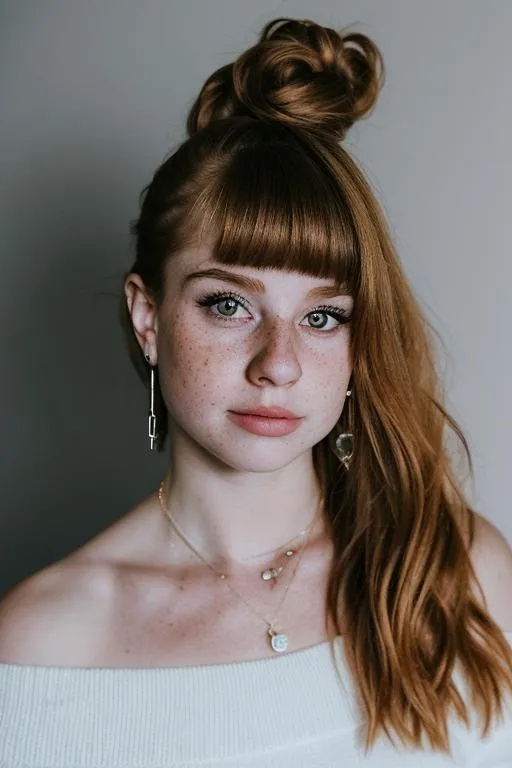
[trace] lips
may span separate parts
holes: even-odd
[[[260,407],[258,406],[253,408],[233,411],[235,413],[244,415],[257,416],[264,418],[289,419],[296,419],[300,418],[296,413],[284,408],[275,406],[271,407]]]
[[[302,417],[298,417],[292,412],[287,409],[276,407],[265,408],[261,407],[255,407],[249,412],[228,411],[227,415],[230,420],[246,431],[260,436],[273,437],[282,437],[290,434],[298,429],[302,422]]]

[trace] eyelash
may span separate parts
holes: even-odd
[[[213,293],[209,293],[197,300],[197,304],[204,308],[210,308],[216,304],[221,303],[222,300],[231,299],[235,301],[245,309],[248,309],[248,303],[243,297],[233,292],[220,290]],[[350,323],[351,317],[346,311],[338,307],[324,305],[315,308],[307,314],[321,313],[334,318],[339,323],[338,327]],[[238,318],[219,315],[214,315],[215,318],[224,321],[230,321]],[[328,333],[336,330],[336,328],[325,331],[322,329],[316,329],[311,326],[311,330],[318,330],[324,333]]]

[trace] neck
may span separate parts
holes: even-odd
[[[198,466],[196,462],[184,459],[182,450],[175,452],[181,460],[172,459],[161,488],[162,511],[175,523],[175,527],[204,559],[215,567],[224,567],[229,564],[248,565],[288,545],[304,543],[309,534],[309,540],[323,534],[323,516],[321,506],[321,492],[311,459],[306,456],[274,472],[219,472],[212,467]]]

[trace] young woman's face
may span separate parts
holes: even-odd
[[[341,414],[352,369],[349,320],[353,309],[353,299],[335,287],[333,280],[310,277],[284,271],[225,266],[212,261],[210,249],[203,247],[186,251],[170,260],[166,270],[166,296],[157,321],[157,351],[161,390],[170,415],[171,441],[176,427],[201,447],[235,470],[271,471],[285,465],[310,449],[330,432]],[[241,418],[235,414],[262,407],[281,407],[297,415],[297,420]],[[324,291],[333,288],[330,295]]]

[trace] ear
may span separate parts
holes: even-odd
[[[125,278],[124,287],[128,310],[131,316],[134,332],[144,355],[150,354],[150,365],[157,365],[157,347],[156,342],[158,330],[158,320],[155,300],[151,296],[142,279],[137,273],[131,273]]]

